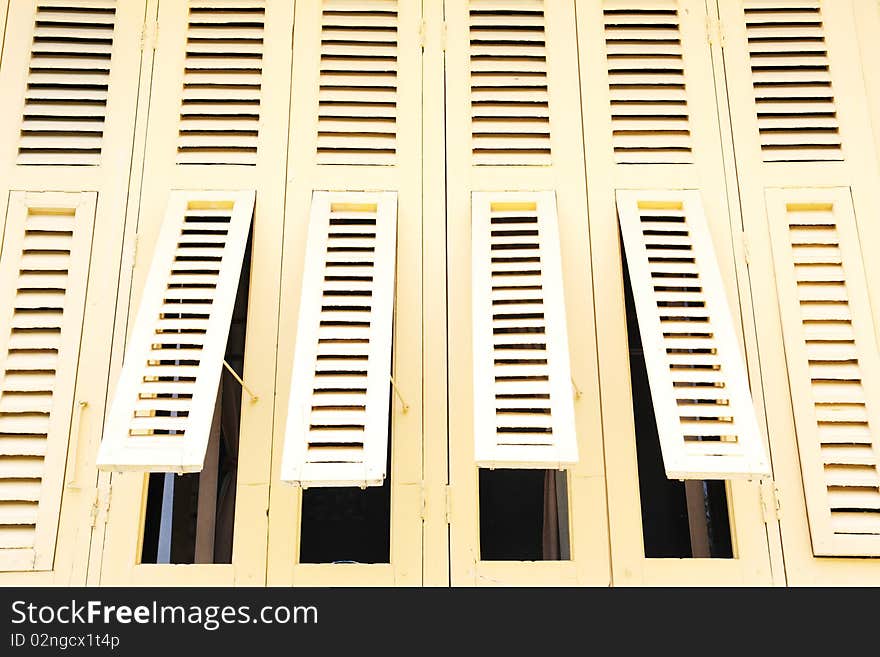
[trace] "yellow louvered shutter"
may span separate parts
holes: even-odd
[[[76,431],[73,408],[96,199],[95,193],[34,193],[12,192],[0,260],[0,391],[0,570],[48,570],[52,568],[69,432]]]
[[[176,160],[178,164],[256,164],[260,121],[265,14],[265,0],[190,0],[188,13]]]
[[[324,0],[322,4],[317,137],[317,162],[323,164],[393,165],[397,158],[397,121],[398,15],[397,0]]]
[[[747,0],[743,6],[757,122],[764,162],[843,160],[833,83],[820,0]]]
[[[769,462],[764,449],[719,267],[699,193],[694,191],[636,191],[617,192],[618,214],[632,287],[665,468],[669,479],[711,479],[769,476]]]
[[[195,192],[172,191],[134,326],[128,344],[98,457],[98,467],[104,470],[128,470],[188,472],[201,470],[209,436],[233,308],[254,208],[254,192]]]
[[[397,230],[397,195],[393,192],[316,192],[313,197],[304,271],[303,288],[287,419],[281,479],[304,486],[358,486],[381,485],[385,477],[389,430],[391,360]]]
[[[475,461],[480,466],[554,468],[578,460],[558,226],[555,196],[552,192],[475,192],[472,197],[472,273]]]
[[[668,163],[690,163],[694,161],[691,136],[681,25],[676,1],[635,3],[630,0],[610,0],[603,4],[605,38],[614,153],[617,164]]]
[[[36,9],[17,159],[17,164],[36,165],[97,165],[100,160],[108,106],[111,56],[113,51],[116,8],[116,0],[38,0]]]
[[[548,165],[551,160],[550,119],[544,11],[543,0],[524,0],[514,3],[491,0],[470,0],[469,4],[471,133],[474,165]]]
[[[815,556],[880,556],[880,362],[880,357],[849,188],[817,190],[772,189],[767,191],[772,247],[786,356],[813,550]]]

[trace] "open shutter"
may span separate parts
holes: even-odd
[[[36,4],[36,12],[17,162],[26,165],[97,165],[100,161],[108,101],[111,59],[116,19],[116,0],[39,0]]]
[[[186,40],[182,97],[180,110],[177,164],[256,164],[260,121],[265,13],[265,0],[190,0]]]
[[[393,192],[314,192],[312,203],[281,475],[282,480],[306,486],[380,486],[385,478],[388,446],[397,223],[397,195]]]
[[[605,37],[612,118],[613,144],[616,162],[620,164],[661,163],[692,163],[693,159],[685,71],[684,51],[677,2],[610,0],[603,4]]]
[[[813,190],[772,189],[767,192],[774,262],[799,451],[814,554],[818,556],[880,556],[880,358],[849,188]]]
[[[177,191],[170,194],[167,212],[160,232],[138,313],[126,350],[123,366],[106,425],[97,464],[101,470],[125,470],[185,472],[201,470],[207,445],[228,336],[255,200],[254,192],[203,192]]]
[[[0,570],[47,570],[52,568],[69,434],[78,430],[71,422],[96,200],[96,193],[36,193],[12,192],[0,261],[0,451]]]
[[[670,479],[718,479],[769,476],[769,464],[759,429],[725,291],[700,196],[698,191],[638,191],[617,191],[618,214],[633,293],[665,468]]]
[[[744,5],[746,32],[762,154],[765,162],[843,160],[835,99],[820,0],[747,0]]]
[[[472,196],[472,290],[475,460],[482,467],[554,468],[578,461],[577,448],[556,203],[554,192],[475,192]]]

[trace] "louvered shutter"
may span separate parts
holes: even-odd
[[[116,0],[39,0],[37,4],[18,150],[17,163],[27,165],[97,165],[100,161],[107,111],[111,63],[116,17]]]
[[[319,164],[344,164],[395,165],[397,154],[397,131],[398,15],[397,0],[323,0],[322,7],[318,111],[317,160]]]
[[[99,453],[97,466],[104,470],[127,470],[187,472],[200,470],[204,460],[235,299],[254,206],[254,192],[204,192],[172,191],[137,315],[125,353],[122,371],[117,385]]]
[[[470,60],[470,97],[472,117],[473,165],[549,165],[551,161],[550,112],[544,6],[543,0],[519,0],[515,2],[500,0],[469,0]]]
[[[726,295],[699,191],[642,191],[617,191],[618,213],[665,468],[669,479],[718,479],[769,475],[769,463],[760,435],[745,368],[740,354]]]
[[[835,99],[820,0],[748,0],[744,5],[746,32],[762,154],[765,162],[843,160]]]
[[[685,60],[677,2],[634,2],[630,0],[611,0],[604,3],[603,10],[614,150],[616,162],[620,164],[663,163],[692,163],[693,159],[687,91],[685,83]]]
[[[814,554],[818,556],[880,556],[880,358],[849,189],[815,190],[772,189],[767,192],[773,254],[801,466]]]
[[[551,192],[474,192],[472,198],[472,293],[475,460],[482,467],[555,468],[578,461],[559,238],[555,194]]]
[[[260,121],[265,13],[265,0],[190,0],[186,39],[182,96],[179,121],[177,164],[256,164]]]
[[[281,479],[304,486],[380,486],[385,478],[389,430],[391,360],[396,250],[397,196],[394,192],[317,192],[313,194],[282,465]]]
[[[0,383],[0,570],[47,570],[52,568],[69,432],[77,431],[71,422],[96,200],[96,193],[36,193],[12,192],[0,261]]]

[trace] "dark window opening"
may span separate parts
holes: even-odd
[[[480,560],[511,561],[570,560],[567,492],[567,477],[565,471],[530,469],[479,469]]]
[[[668,479],[665,472],[643,350],[628,271],[624,261],[624,278],[626,313],[638,467],[642,522],[645,556],[649,558],[733,558],[726,486],[724,481],[708,480],[681,481]]]
[[[389,435],[386,465],[386,477],[382,486],[371,486],[363,489],[355,487],[314,487],[302,490],[300,551],[299,563],[390,563],[391,475],[391,440],[389,423]]]
[[[149,477],[141,560],[145,564],[230,564],[232,559],[241,402],[242,394],[241,386],[224,367],[222,371],[217,404],[202,472],[179,475],[171,473],[151,473]],[[225,355],[226,362],[243,378],[245,341],[251,258],[251,236],[249,236],[232,317]]]

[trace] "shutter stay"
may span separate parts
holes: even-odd
[[[70,476],[65,485],[68,489],[79,489],[78,474],[79,436],[83,413],[88,406],[88,402],[84,400],[77,401],[74,417],[71,424],[70,439],[72,463],[70,469]]]
[[[407,413],[410,407],[402,395],[392,375],[389,379],[395,393],[402,405],[402,411],[405,415]]]
[[[259,397],[253,393],[253,392],[250,388],[224,358],[223,365],[248,394],[250,398],[251,403],[256,403],[259,399]]]

